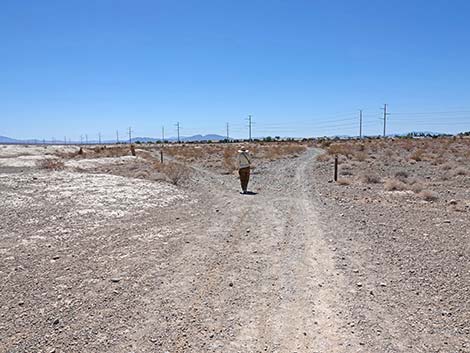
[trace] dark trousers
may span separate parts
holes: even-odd
[[[247,168],[243,168],[239,169],[239,173],[241,185],[241,187],[243,191],[247,191],[248,184],[250,176],[250,167],[245,167]]]

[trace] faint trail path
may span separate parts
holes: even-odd
[[[150,309],[149,313],[167,310],[184,313],[180,318],[184,336],[176,334],[170,344],[164,336],[156,339],[167,351],[254,352],[353,352],[360,350],[356,340],[346,327],[345,314],[339,294],[346,290],[341,275],[335,267],[333,254],[323,236],[312,201],[308,199],[305,180],[310,166],[315,160],[316,150],[309,150],[300,157],[277,162],[259,171],[253,176],[252,190],[257,191],[257,195],[239,195],[238,182],[234,177],[228,182],[220,176],[197,169],[202,176],[213,181],[207,189],[207,184],[201,183],[201,189],[207,196],[205,203],[205,219],[194,220],[198,223],[193,230],[194,245],[181,255],[186,260],[174,264],[179,278],[170,293],[172,304],[166,308]]]

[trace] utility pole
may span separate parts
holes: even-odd
[[[180,142],[180,124],[178,121],[176,125],[177,129],[177,140],[179,144]]]
[[[68,137],[64,136],[64,144],[67,145],[67,138]]]
[[[384,139],[386,136],[386,128],[387,120],[387,116],[391,114],[387,112],[387,104],[384,104],[384,108],[381,108],[384,110],[383,121],[384,119],[383,134]]]
[[[119,144],[119,132],[120,131],[116,130],[116,143]]]
[[[166,143],[165,142],[165,137],[164,126],[162,126],[162,144]]]
[[[132,144],[132,128],[130,127],[129,126],[128,130],[129,144]]]
[[[252,117],[250,114],[248,118],[249,126],[249,141],[252,141]]]
[[[80,135],[80,143],[82,146],[83,142],[83,135]]]
[[[99,145],[101,145],[101,133],[100,132],[98,133]]]
[[[230,138],[229,135],[229,124],[227,121],[226,126],[226,137],[228,143]]]
[[[360,112],[360,125],[359,134],[361,140],[362,138],[362,132],[363,116],[363,112],[362,110],[358,111]]]

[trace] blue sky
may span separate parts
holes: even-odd
[[[167,136],[176,134],[174,123],[181,122],[183,136],[201,133],[225,133],[225,123],[229,122],[232,137],[247,136],[246,116],[253,114],[253,135],[307,136],[357,133],[358,109],[364,109],[364,133],[377,134],[381,132],[381,108],[385,102],[389,104],[389,132],[420,130],[456,132],[470,129],[470,2],[462,0],[447,1],[317,0],[226,1],[222,0],[175,1],[165,0],[45,0],[39,1],[1,0],[0,8],[0,135],[22,138],[70,138],[77,140],[82,134],[96,139],[99,131],[104,138],[114,138],[116,129],[123,135],[129,125],[138,136],[158,136],[164,124]]]

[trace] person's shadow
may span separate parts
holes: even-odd
[[[242,193],[241,191],[241,194],[246,195],[257,195],[258,193],[250,191],[245,192],[247,193]]]

